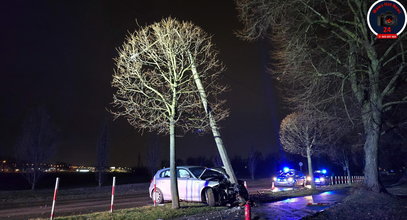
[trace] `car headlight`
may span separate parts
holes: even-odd
[[[273,181],[277,181],[277,178],[275,177],[273,177]]]
[[[320,179],[321,182],[325,181],[325,180],[322,176]]]
[[[310,176],[307,176],[307,180],[310,181],[312,180]]]
[[[293,182],[293,178],[291,176],[289,179],[288,177],[288,182]]]

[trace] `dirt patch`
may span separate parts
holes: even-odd
[[[352,192],[352,194],[345,198],[343,202],[322,212],[310,217],[304,219],[339,219],[343,220],[350,219],[380,219],[384,220],[391,219],[405,219],[407,215],[407,199],[394,196],[387,194],[370,192],[361,188],[355,188]]]
[[[244,207],[235,207],[224,210],[221,210],[212,212],[197,214],[196,215],[180,217],[172,220],[208,220],[237,219],[243,219],[244,215]]]

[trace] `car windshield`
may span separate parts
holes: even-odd
[[[205,171],[200,178],[203,180],[205,180],[205,179],[214,177],[217,178],[221,178],[221,179],[225,178],[223,174],[219,172],[209,169],[206,169]]]
[[[281,172],[279,175],[279,177],[283,177],[292,176],[294,175],[294,172]]]
[[[193,174],[194,176],[198,178],[206,168],[202,167],[192,167],[194,168],[189,168],[189,169]]]

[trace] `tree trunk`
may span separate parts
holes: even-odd
[[[348,178],[348,184],[350,185],[352,183],[351,178],[350,169],[349,168],[349,164],[346,165],[346,170]]]
[[[380,134],[381,126],[381,103],[375,95],[370,99],[374,100],[369,103],[364,105],[362,112],[364,116],[362,118],[366,135],[366,139],[364,145],[365,158],[364,177],[364,184],[367,189],[376,192],[385,192],[385,188],[381,185],[379,181],[378,168],[378,151]],[[371,105],[376,104],[373,106]]]
[[[32,182],[31,185],[31,190],[35,190],[35,187],[37,179],[37,172],[34,167]]]
[[[364,44],[370,62],[368,75],[369,79],[368,96],[362,103],[362,120],[366,137],[364,145],[365,158],[364,177],[364,184],[367,189],[376,192],[385,192],[385,188],[379,183],[378,166],[378,151],[382,120],[382,111],[383,107],[382,104],[383,94],[380,93],[380,74],[381,68],[377,53],[372,44]]]
[[[171,119],[170,122],[170,178],[172,206],[173,209],[177,209],[180,208],[179,199],[178,188],[177,179],[176,164],[176,160],[175,139],[175,124],[174,119]]]
[[[317,188],[315,187],[314,178],[312,164],[311,154],[311,150],[310,147],[307,147],[307,157],[308,167],[309,177],[311,178],[310,185],[311,183],[311,188],[313,189]]]
[[[367,135],[366,140],[364,145],[365,157],[364,178],[364,183],[367,188],[368,189],[375,192],[379,192],[382,191],[378,179],[378,159],[377,161],[378,156],[379,134],[375,132],[369,132]]]
[[[98,187],[100,188],[102,185],[102,173],[99,169],[98,176]]]
[[[209,120],[212,131],[219,153],[227,174],[229,175],[231,183],[237,183],[237,179],[234,172],[229,158],[218,128],[215,120],[209,108],[207,101],[207,96],[203,86],[200,79],[198,72],[194,63],[194,60],[191,54],[189,54],[189,58],[192,64],[192,71],[195,82],[198,90],[200,94],[200,96],[203,106],[205,110],[208,115]]]

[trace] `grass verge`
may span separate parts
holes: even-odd
[[[108,212],[98,212],[89,214],[60,217],[54,219],[61,220],[104,220],[108,219],[121,220],[149,220],[166,219],[170,219],[178,217],[188,216],[201,213],[217,211],[227,209],[227,207],[210,207],[206,205],[199,203],[187,203],[182,202],[180,209],[171,209],[171,203],[167,203],[163,206],[154,207],[152,206],[148,206],[126,209],[117,210],[112,213]],[[38,220],[44,220],[42,219],[35,219]]]

